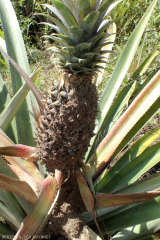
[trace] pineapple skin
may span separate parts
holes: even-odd
[[[75,75],[65,72],[64,72],[61,77],[59,84],[56,84],[50,87],[47,93],[47,96],[43,114],[39,118],[39,122],[37,126],[37,145],[39,158],[46,164],[47,171],[50,173],[54,173],[55,169],[57,169],[66,173],[71,170],[76,170],[80,167],[85,154],[88,148],[90,140],[93,135],[93,131],[95,126],[95,120],[97,113],[97,91],[95,86],[92,82],[92,75]]]

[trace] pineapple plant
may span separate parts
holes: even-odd
[[[130,81],[118,96],[115,103],[111,105],[130,65],[155,4],[156,0],[152,4],[133,33],[125,48],[113,73],[98,103],[97,82],[101,75],[113,42],[115,30],[113,21],[104,19],[120,1],[71,0],[67,1],[52,0],[52,5],[44,4],[57,18],[47,16],[54,24],[44,23],[58,31],[50,36],[57,43],[57,47],[51,48],[61,56],[56,62],[60,70],[60,77],[49,88],[44,97],[33,83],[39,73],[39,69],[30,75],[27,65],[27,61],[19,56],[19,49],[17,49],[17,41],[11,41],[11,35],[15,33],[11,21],[5,16],[13,16],[13,12],[9,14],[8,9],[11,5],[9,0],[0,0],[0,11],[6,40],[7,50],[10,57],[6,54],[5,48],[0,47],[2,53],[14,66],[10,65],[12,77],[16,83],[21,80],[20,74],[26,81],[20,88],[14,90],[14,98],[7,100],[7,96],[1,95],[2,100],[6,100],[7,104],[0,116],[0,153],[6,161],[0,158],[3,168],[0,173],[0,186],[3,190],[0,194],[2,201],[0,205],[0,214],[3,220],[0,225],[0,234],[7,236],[7,228],[10,234],[14,234],[18,230],[13,239],[34,239],[37,235],[63,239],[110,239],[109,233],[113,239],[128,239],[124,227],[118,217],[122,215],[127,229],[134,225],[136,229],[140,223],[141,231],[137,237],[144,237],[142,222],[149,224],[145,234],[155,233],[159,223],[158,215],[149,214],[140,219],[143,209],[147,210],[148,206],[155,209],[159,207],[158,203],[160,192],[156,191],[159,178],[159,174],[148,180],[135,182],[146,171],[159,161],[159,143],[146,150],[147,146],[157,138],[160,133],[158,128],[151,133],[143,137],[138,143],[133,146],[133,150],[120,158],[118,162],[108,173],[104,171],[110,162],[134,135],[159,109],[159,85],[160,73],[152,73],[144,84],[140,92],[126,111],[120,116],[125,105],[129,104],[129,100],[136,88],[136,76],[141,74],[153,58],[153,54],[146,59],[139,67],[131,79],[135,78],[134,82]],[[33,143],[27,144],[27,140],[35,137],[31,126],[19,125],[23,114],[29,118],[28,111],[20,106],[28,92],[27,84],[32,91],[37,101],[38,105],[27,99],[28,109],[32,111],[35,121],[37,147]],[[139,208],[139,215],[134,217],[134,221],[128,221],[127,214],[133,215],[135,208]],[[18,110],[22,116],[16,116],[17,130],[14,125],[13,118]],[[107,134],[103,137],[99,136],[104,127],[109,129]],[[39,169],[42,168],[45,175],[40,172],[32,162],[39,161]],[[26,56],[22,40],[18,40],[25,57]],[[115,206],[119,207],[130,203],[132,207],[122,206],[115,214]],[[99,220],[96,216],[102,216],[105,227]],[[19,71],[20,75],[15,77],[15,68]],[[6,195],[12,202],[5,203]],[[117,120],[116,125],[112,124],[112,118]],[[6,131],[11,139],[7,137],[3,131]],[[142,207],[138,203],[146,201]],[[2,86],[6,85],[0,78]],[[130,239],[134,239],[134,231]],[[108,31],[114,35],[105,32],[110,27]],[[153,220],[152,225],[147,222]],[[17,144],[12,143],[12,138]],[[7,127],[13,131],[7,131]],[[15,134],[19,136],[18,141]],[[120,176],[117,182],[118,175],[117,171]],[[6,221],[11,226],[6,225]],[[28,128],[30,132],[28,137]]]

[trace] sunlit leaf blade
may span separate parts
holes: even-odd
[[[0,115],[0,126],[3,130],[7,130],[6,129],[18,111],[20,107],[25,99],[28,93],[29,89],[26,83],[25,83],[13,97],[8,103],[3,111]],[[34,83],[37,78],[41,69],[42,68],[38,68],[31,74],[31,78]]]
[[[113,127],[107,136],[106,136],[97,149],[95,154],[91,157],[90,163],[91,163],[97,159],[98,163],[98,167],[95,174],[95,178],[100,175],[102,171],[106,167],[111,157],[122,140],[138,121],[152,105],[159,97],[160,95],[159,87],[160,89],[160,70],[146,86],[136,98],[125,112],[119,119],[115,125]]]
[[[4,51],[0,49],[1,53],[2,51],[3,53],[9,60],[21,75],[24,79],[26,82],[28,86],[32,91],[38,103],[41,110],[43,111],[44,105],[43,107],[42,99],[43,101],[43,96],[39,90],[34,84],[29,77],[11,57],[7,55]]]
[[[119,194],[140,193],[146,191],[146,192],[151,191],[156,191],[160,189],[159,183],[160,179],[160,173],[157,172],[157,173],[151,176],[146,178],[142,178],[141,180],[137,181],[134,183],[124,188],[120,189],[113,194]],[[119,205],[118,210],[117,210],[116,206],[105,209],[100,210],[102,209],[97,210],[98,217],[103,215],[103,219],[116,215],[117,213],[121,214],[121,212],[130,208],[137,205],[138,204],[133,204],[131,205],[125,205],[121,207]],[[87,218],[90,222],[92,220],[87,217]]]
[[[96,190],[98,187],[98,190],[100,186],[104,186],[105,183],[106,185],[108,181],[112,178],[123,168],[130,162],[140,155],[144,150],[148,148],[150,144],[160,136],[160,127],[156,128],[149,132],[141,138],[134,144],[133,144],[131,148],[127,150],[123,156],[118,160],[110,170],[106,173],[105,174],[96,187]]]
[[[131,240],[138,240],[136,239],[143,240],[149,240],[153,239],[154,240],[158,240],[159,238],[159,237],[158,233],[153,236],[153,235],[148,238],[144,236],[149,235],[155,233],[160,230],[160,218],[157,218],[157,219],[140,224],[133,227],[129,227],[124,229],[120,231],[116,234],[113,237],[114,240],[128,240],[128,237]],[[143,237],[145,238],[142,238]]]
[[[56,179],[50,176],[49,176],[43,181],[42,188],[39,198],[36,203],[34,207],[30,213],[26,218],[21,225],[21,226],[14,238],[14,240],[21,239],[25,237],[27,235],[32,236],[34,235],[46,216],[52,205],[54,198],[55,197],[58,185],[57,184]]]
[[[96,196],[96,205],[97,209],[102,208],[110,207],[114,206],[118,206],[123,205],[130,204],[147,201],[152,199],[160,195],[160,192],[158,191],[153,191],[151,192],[145,192],[129,194],[113,194],[97,193]]]
[[[131,79],[137,79],[145,73],[145,71],[146,71],[153,60],[157,55],[158,54],[158,50],[155,51],[151,54],[148,56],[147,57],[143,62],[134,73],[135,74],[133,74]],[[140,82],[140,79],[139,80]]]
[[[135,226],[135,225],[151,221],[151,220],[155,220],[159,218],[159,217],[160,197],[155,198],[155,199],[142,203],[139,204],[120,213],[121,214],[117,213],[116,215],[105,219],[101,216],[101,222],[99,222],[99,224],[101,228],[103,234],[106,235],[106,230],[104,226],[108,227],[107,228],[107,231],[110,232],[120,230],[131,226]]]
[[[25,172],[30,176],[35,179],[38,185],[40,185],[44,178],[43,177],[39,171],[33,163],[25,161],[19,158],[15,157],[5,156],[6,160],[12,165],[13,165],[18,168]],[[0,129],[0,145],[1,147],[13,145],[15,144],[6,136],[4,132]]]
[[[142,128],[154,115],[155,117],[155,114],[159,111],[160,107],[159,106],[160,98],[158,98],[152,106],[144,115],[133,127],[128,133],[126,136],[122,141],[111,158],[111,160],[125,147],[128,143]]]
[[[7,191],[12,192],[19,195],[25,199],[27,201],[33,204],[35,204],[37,200],[37,196],[36,195],[32,189],[28,184],[27,182],[18,180],[16,179],[11,178],[2,174],[0,174],[0,188],[7,190]]]
[[[103,122],[108,111],[109,110],[118,90],[128,70],[136,52],[137,48],[139,44],[143,33],[145,29],[152,12],[157,1],[158,0],[154,0],[151,5],[148,9],[146,13],[145,13],[130,37],[121,56],[120,57],[118,62],[112,74],[110,79],[105,88],[101,97],[101,100],[99,104],[99,108],[100,112],[98,113],[98,117],[97,126],[95,129],[95,133],[99,133],[98,132]],[[96,138],[92,138],[90,145],[92,145],[95,139]],[[105,4],[100,7],[104,7],[106,3],[103,3]]]
[[[140,155],[135,159],[129,163],[112,178],[103,186],[105,190],[109,193],[109,192],[113,192],[130,184],[134,182],[140,178],[143,174],[159,162],[160,156],[160,143],[158,143],[153,146],[149,148],[147,148],[144,153]],[[117,183],[116,186],[115,187],[115,182]],[[119,179],[118,182],[117,181],[117,179]]]
[[[158,172],[154,174],[149,177],[145,178],[143,178],[137,182],[134,183],[128,186],[117,191],[115,192],[118,193],[132,193],[136,192],[136,193],[144,191],[147,191],[160,190],[159,182],[160,180],[160,172]]]

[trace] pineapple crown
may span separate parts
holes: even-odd
[[[105,63],[104,58],[102,55],[111,51],[107,50],[101,50],[104,46],[111,43],[107,38],[111,35],[108,33],[104,32],[114,20],[110,20],[112,19],[105,20],[106,17],[110,12],[120,1],[109,0],[105,1],[101,0],[52,0],[52,5],[44,4],[58,19],[53,17],[48,17],[56,25],[49,24],[58,32],[53,34],[49,37],[57,43],[57,47],[49,48],[60,54],[60,59],[56,61],[61,68],[67,71],[72,72],[75,74],[77,73],[94,74],[102,68],[98,63]]]

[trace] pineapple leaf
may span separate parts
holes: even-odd
[[[0,0],[0,10],[1,20],[3,28],[7,50],[8,55],[16,61],[25,72],[29,75],[30,71],[26,52],[19,24],[10,0]],[[36,136],[35,135],[34,133],[35,129],[34,125],[31,125],[30,122],[34,120],[32,118],[29,114],[28,109],[29,111],[31,110],[30,99],[28,95],[26,99],[23,103],[16,116],[16,124],[18,135],[18,139],[21,143],[25,144],[29,144],[31,137],[32,139]],[[10,69],[12,82],[13,94],[17,92],[24,82],[24,81],[20,75],[14,67],[10,64]],[[32,93],[31,96],[33,96]],[[34,143],[33,141],[32,144]]]
[[[60,34],[53,34],[50,36],[54,36],[54,35],[61,39],[61,41],[62,39],[64,43],[68,46],[74,46],[75,45],[74,41],[70,38],[64,35]]]
[[[7,105],[10,101],[11,99],[10,94],[9,94],[7,89],[5,85],[5,83],[1,75],[0,76],[0,103],[1,101],[0,108],[0,114]],[[9,125],[6,131],[7,135],[15,142],[17,142],[18,141],[17,136],[17,131],[15,117]],[[1,113],[0,116],[0,126],[2,129],[1,121],[4,121],[1,118]]]
[[[88,0],[82,1],[84,0],[76,0],[76,9],[75,7],[76,11],[75,9],[76,15],[76,19],[79,26],[80,26],[84,18],[91,12],[91,8],[90,1]]]
[[[1,188],[10,192],[17,194],[22,197],[27,201],[33,204],[35,204],[38,198],[37,197],[35,193],[28,183],[24,181],[16,180],[18,179],[11,178],[2,174],[0,174],[0,188]]]
[[[102,232],[105,236],[106,234],[106,229],[104,229],[104,226],[107,226],[107,231],[110,232],[115,231],[126,228],[132,226],[132,230],[136,224],[146,224],[146,222],[157,219],[159,219],[159,213],[160,201],[160,197],[157,197],[156,199],[148,201],[148,202],[141,203],[124,211],[119,214],[119,212],[113,216],[105,219],[101,216],[101,222],[99,222],[100,228],[101,226]],[[123,218],[123,221],[120,220]],[[130,217],[131,215],[132,217],[132,218]],[[125,222],[125,227],[124,225]],[[144,213],[145,211],[145,215]]]
[[[106,1],[98,8],[99,14],[100,12],[99,17],[96,24],[94,28],[94,31],[92,32],[97,32],[99,27],[102,22],[104,18],[105,17],[110,5],[115,1],[113,0],[108,0]]]
[[[126,74],[137,49],[139,43],[142,35],[153,10],[157,0],[154,0],[136,27],[128,41],[123,52],[120,57],[114,70],[107,84],[106,88],[105,88],[101,97],[101,100],[99,104],[99,109],[98,118],[97,125],[95,129],[95,134],[97,134],[98,133],[109,110],[119,88]],[[92,145],[95,140],[94,136],[91,140],[90,145]],[[90,152],[90,149],[89,149],[87,155],[86,153],[87,158]]]
[[[16,212],[11,212],[6,206],[3,202],[0,201],[0,212],[2,217],[9,222],[13,222],[12,223],[17,229],[19,228],[21,223],[23,220],[23,218],[19,216],[19,217],[14,213]]]
[[[115,164],[109,171],[110,172],[106,173],[102,181],[101,182],[102,186],[105,182],[105,184],[113,177],[114,177],[117,172],[118,172],[131,161],[135,159],[137,157],[154,141],[160,136],[160,127],[149,132],[141,138],[134,144],[133,144],[132,148],[125,152],[125,153]]]
[[[58,49],[62,57],[65,61],[69,61],[70,63],[71,55],[68,53],[69,52],[63,49]]]
[[[144,115],[133,127],[128,133],[124,139],[123,139],[113,155],[112,158],[113,159],[127,144],[139,131],[158,111],[159,109],[159,104],[160,98],[158,98],[154,104],[152,106]]]
[[[79,53],[80,54],[77,48],[76,50],[76,47],[70,46],[69,46],[68,47],[64,47],[63,49],[69,52],[70,55],[73,56],[78,57]]]
[[[158,172],[146,178],[142,178],[142,179],[135,182],[126,187],[121,189],[115,192],[118,193],[122,193],[120,194],[129,193],[133,193],[137,192],[136,193],[144,191],[151,191],[158,190],[160,189],[159,185],[160,175],[160,173]]]
[[[22,220],[26,215],[21,207],[13,194],[13,193],[7,191],[2,188],[0,190],[1,202],[7,207],[8,211],[16,217],[19,222],[22,221]],[[4,183],[4,188],[5,188],[7,184],[8,186],[8,182]],[[1,183],[2,185],[3,183],[3,179]],[[5,176],[1,174],[0,174],[0,175]],[[11,177],[10,179],[12,179]]]
[[[83,32],[81,28],[77,26],[71,26],[69,29],[71,39],[76,43],[74,45],[84,42],[84,36]]]
[[[90,1],[90,5],[93,11],[97,9],[96,8],[97,0],[88,0]]]
[[[4,39],[0,37],[0,48],[4,49],[2,50],[6,52],[7,52],[6,44]],[[8,66],[9,66],[9,62],[7,58],[6,59],[5,55],[2,54],[4,58],[4,59]]]
[[[3,130],[7,129],[7,128],[11,122],[17,112],[22,104],[28,93],[29,89],[26,83],[25,83],[14,96],[8,103],[3,111],[0,115],[0,126]],[[34,83],[36,79],[40,72],[41,68],[36,69],[31,75],[31,78]]]
[[[54,23],[55,23],[56,26],[60,29],[63,34],[69,37],[69,31],[68,30],[61,22],[54,18],[46,14],[41,14],[43,13],[39,14],[36,14],[44,17],[45,17],[50,20]],[[46,24],[48,24],[47,22]]]
[[[57,0],[51,0],[53,4],[52,6],[47,4],[42,4],[45,6],[55,14],[62,22],[67,28],[68,29],[72,26],[77,26],[77,23],[72,13],[64,4]]]
[[[128,240],[128,237],[130,240],[134,240],[136,236],[140,240],[158,240],[159,238],[158,232],[160,228],[160,218],[157,218],[157,219],[150,221],[145,222],[134,226],[134,229],[133,227],[129,227],[124,229],[120,231],[116,234],[114,235],[112,239],[115,240]],[[156,233],[157,231],[157,237],[156,234],[155,234],[151,236],[146,236],[151,234],[153,233]],[[146,237],[144,238],[140,239],[142,238],[140,237]]]
[[[46,34],[44,37],[43,35],[43,38],[47,38],[52,40],[60,45],[60,47],[62,47],[66,45],[62,40],[61,42],[61,39],[52,35],[47,36]]]
[[[90,191],[84,177],[81,172],[76,171],[76,176],[78,184],[82,199],[86,207],[86,208],[90,215],[94,218],[94,200],[93,196]]]
[[[37,161],[38,159],[38,157],[36,155],[36,149],[37,148],[24,145],[18,144],[16,145],[4,147],[0,147],[0,155],[9,156],[13,156],[27,158],[28,161]]]
[[[70,11],[74,11],[74,4],[75,6],[74,0],[62,0],[62,1],[66,7],[70,9]]]
[[[59,28],[55,25],[50,23],[44,22],[42,22],[38,24],[42,24],[45,25],[51,28],[52,29],[53,29],[60,34],[64,34],[63,33],[60,29],[61,28]],[[44,35],[43,37],[45,37]]]
[[[113,44],[113,43],[115,40],[116,35],[112,33],[115,33],[116,31],[116,24],[114,23],[112,23],[109,28],[108,33],[108,34],[101,38],[100,41],[105,37],[105,39],[107,39],[108,40],[107,45],[106,45],[101,49],[104,50],[112,50]],[[99,72],[95,81],[95,85],[97,86],[101,83],[104,71],[103,69],[100,74]],[[102,56],[106,58],[103,60],[99,60],[99,63],[103,63],[101,64],[105,69],[106,65],[106,61],[107,61],[110,55],[110,53],[106,53],[108,54],[105,54]],[[105,62],[103,62],[104,60]]]
[[[160,192],[158,191],[153,191],[151,192],[145,192],[129,194],[111,194],[101,193],[97,193],[96,196],[97,209],[110,207],[115,206],[125,205],[130,204],[142,202],[148,201],[160,195]]]
[[[125,166],[111,179],[104,185],[103,184],[103,189],[109,193],[109,192],[113,192],[121,188],[125,187],[130,184],[134,182],[147,171],[157,163],[159,162],[160,154],[160,143],[158,143],[153,146],[145,150],[142,155],[140,155],[130,162]],[[101,181],[100,181],[97,186],[97,189],[102,188]],[[117,179],[119,179],[117,183]],[[116,187],[115,185],[115,181],[116,183]],[[134,172],[133,170],[134,168]]]
[[[99,34],[104,32],[107,28],[108,26],[109,28],[109,24],[110,25],[114,22],[116,21],[111,19],[110,19],[108,20],[104,20],[99,27],[97,34],[98,33]]]
[[[83,30],[86,41],[87,40],[92,36],[93,30],[94,27],[96,23],[99,16],[99,12],[97,11],[93,11],[95,12],[92,12],[85,17],[81,25],[81,29]]]
[[[11,202],[11,207],[12,207],[17,210],[22,217],[24,217],[24,210],[25,212],[25,213],[29,213],[32,207],[32,205],[27,202],[22,198],[19,195],[15,195],[11,193],[4,190],[2,190],[5,195],[7,195],[9,199]],[[8,164],[0,157],[0,163],[1,167],[0,169],[0,173],[12,178],[17,178],[17,177],[10,168]],[[8,201],[7,207],[10,208],[10,204]],[[4,200],[4,204],[5,202],[7,200]],[[0,195],[2,196],[1,193]]]
[[[30,178],[35,180],[33,181],[37,180],[36,181],[39,186],[43,180],[43,178],[41,174],[33,163],[25,161],[21,159],[16,157],[12,157],[6,156],[5,159],[12,165],[13,165],[19,169],[22,169],[22,171],[27,173],[27,174],[32,177]],[[6,146],[10,146],[14,144],[5,134],[0,128],[0,146],[2,147]]]
[[[48,214],[49,211],[52,206],[52,204],[56,194],[58,185],[54,177],[48,176],[43,182],[42,189],[39,197],[34,207],[29,214],[25,219],[22,224],[14,238],[14,240],[19,239],[19,237],[24,238],[25,238],[26,235],[33,236],[36,232]]]
[[[160,96],[160,92],[158,90],[160,86],[160,70],[145,87],[132,103],[122,116],[121,116],[117,122],[106,137],[104,139],[99,146],[101,145],[102,146],[97,148],[99,149],[96,153],[97,158],[99,159],[101,163],[99,167],[98,168],[97,173],[103,169],[104,165],[106,166],[110,160],[113,154],[121,141],[133,127],[135,124],[146,112]],[[94,159],[95,155],[93,155],[91,159],[93,159]],[[105,159],[105,160],[101,162],[102,157],[103,158]],[[113,143],[112,147],[110,146],[111,142]],[[107,146],[108,144],[109,148],[105,147],[103,146]],[[116,129],[116,128],[118,127],[118,133]],[[106,145],[106,141],[107,139],[108,143]],[[119,130],[123,128],[123,131]],[[118,140],[118,134],[120,138]],[[113,136],[113,142],[111,139]],[[113,149],[112,150],[111,152],[109,149]],[[108,154],[108,149],[110,153]],[[106,155],[108,155],[107,158],[106,157]],[[133,121],[132,119],[133,116]]]
[[[33,92],[38,103],[41,110],[42,112],[44,107],[42,103],[43,97],[43,96],[39,90],[33,83],[29,77],[12,58],[5,53],[2,49],[0,49],[1,53],[2,51],[3,53],[9,60],[12,64],[17,70],[19,72],[26,82],[28,86],[32,91]]]
[[[92,43],[81,43],[77,45],[76,44],[76,49],[78,49],[82,55],[83,53],[86,54],[88,53],[88,55],[86,55],[84,57],[85,59],[86,57],[87,56],[90,54],[91,44]]]

